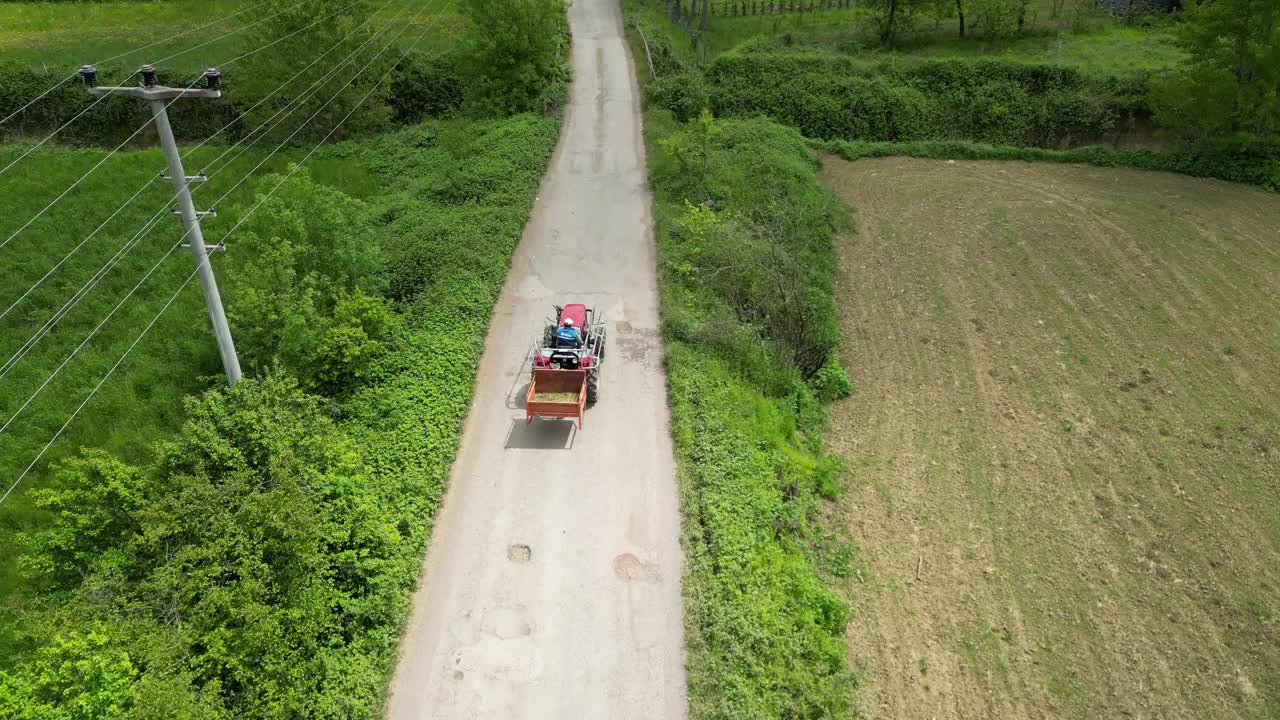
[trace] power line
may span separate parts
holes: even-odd
[[[102,96],[84,108],[69,120],[33,146],[25,151],[3,168],[0,168],[0,176],[1,176],[15,165],[47,142],[64,129],[72,124],[90,110],[105,100],[106,96]],[[300,2],[293,6],[286,8],[266,17],[244,26],[228,32],[214,39],[201,44],[192,49],[203,47],[211,43],[224,39],[229,36],[243,31],[265,22],[292,9],[298,5],[302,4],[306,0],[301,0]],[[143,123],[142,127],[141,127],[127,138],[125,142],[127,142],[133,138],[148,123]],[[261,51],[260,50],[270,46],[273,42],[253,52]],[[97,168],[96,164],[86,175],[93,172]],[[284,38],[280,38],[280,40],[290,37],[286,35]],[[0,247],[2,248],[4,243],[0,243]],[[200,78],[197,78],[196,82],[198,82]],[[116,151],[113,149],[112,154]],[[274,42],[280,42],[278,40]]]
[[[134,340],[121,357],[108,371],[82,401],[67,420],[59,429],[50,440],[41,450],[33,461],[26,467],[22,473],[10,486],[3,495],[0,495],[0,504],[4,501],[30,472],[52,445],[78,415],[116,370],[124,361],[142,339],[150,330],[163,314],[190,282],[196,273],[192,272],[179,288],[160,310],[160,311]],[[390,74],[396,65],[394,63],[370,88],[369,90],[334,126],[302,159],[298,164],[291,168],[289,172],[249,210],[223,238],[223,241],[254,213],[260,207],[294,174],[298,171],[301,167],[337,130],[359,107],[363,105],[376,89]],[[419,36],[400,57],[397,63],[402,60],[416,47],[426,33],[422,32]],[[407,26],[400,30],[400,32],[377,54],[380,56],[402,35],[407,28]],[[350,78],[344,85],[325,105],[326,106],[344,89],[351,85],[358,73]],[[161,262],[179,246],[175,245],[165,256],[161,258]],[[0,428],[0,434],[13,420],[12,416],[9,421],[4,424],[6,425]],[[148,276],[159,265],[159,261],[148,273]],[[307,122],[314,118],[319,111],[318,109]],[[417,17],[421,17],[426,8],[419,12]],[[372,63],[372,60],[364,66],[366,70]],[[432,29],[428,26],[427,30]],[[293,133],[296,134],[297,130]],[[48,380],[44,383],[47,384]]]
[[[111,57],[96,61],[94,64],[104,64],[177,39],[186,35],[208,28],[270,4],[274,0],[262,0],[264,1],[233,14],[176,34],[164,39],[155,41],[146,45]],[[33,104],[63,85],[67,82],[76,78],[78,74],[73,72],[51,87],[38,95],[30,101],[4,118],[0,120],[1,125],[24,111]]]
[[[147,120],[123,141],[26,223],[0,243],[1,249],[82,182],[125,145],[140,133],[151,121]],[[360,2],[360,0],[354,0],[350,4],[316,20],[311,23],[254,50],[243,54],[223,64],[226,67],[264,50],[325,20]],[[108,96],[103,95],[62,126],[0,170],[0,177],[18,162],[29,155],[63,129],[69,125],[86,112]],[[236,30],[238,32],[263,22],[296,6],[292,6],[273,15]],[[186,89],[192,89],[204,76],[196,78]],[[174,98],[166,108],[178,99]]]
[[[60,267],[83,247],[91,239],[150,186],[151,180],[148,180],[138,191],[121,205],[101,224],[69,252],[52,268],[9,306],[0,313],[0,319],[2,319],[46,280]],[[280,92],[286,86],[340,46],[363,28],[373,18],[371,16],[353,29],[345,36],[283,83],[240,114],[242,116],[255,109]],[[265,121],[251,133],[222,152],[211,164],[215,164],[290,107],[307,96],[304,90],[304,94],[276,112],[272,117]],[[186,151],[184,158],[189,156],[238,121],[232,120],[196,145]],[[411,0],[382,29],[374,33],[375,37],[383,32],[408,10]],[[363,45],[347,57],[347,61],[364,46]],[[310,86],[314,87],[323,81],[323,77]],[[245,150],[240,153],[227,164],[234,162]],[[0,380],[4,377],[5,371],[0,370]],[[245,149],[256,143],[260,136]],[[158,212],[162,212],[167,203]]]
[[[155,316],[129,346],[124,353],[100,380],[82,401],[69,417],[20,475],[0,497],[0,504],[4,501],[30,472],[53,444],[74,420],[105,383],[162,316],[196,275],[194,270],[186,279]]]
[[[94,329],[62,362],[44,381],[37,389],[11,416],[0,428],[1,435],[21,413],[43,390],[97,333],[133,295],[137,290],[181,244],[180,240],[172,246],[148,271]]]
[[[151,217],[116,253],[105,265],[100,268],[32,335],[0,368],[0,380],[4,379],[21,360],[25,358],[39,341],[49,334],[57,324],[73,310],[83,298],[96,287],[103,277],[118,265],[123,259],[157,223],[164,213],[163,209]]]
[[[190,234],[189,229],[170,250],[161,258],[108,314],[62,362],[53,372],[0,428],[1,435],[21,413],[102,328],[159,266]],[[389,49],[407,29],[406,24],[386,45],[357,72],[305,121],[244,176],[215,201],[215,205],[233,192],[305,127],[364,71],[370,67],[374,61]],[[394,68],[394,63],[365,95],[293,169],[223,236],[221,243],[256,211],[266,199],[300,168],[314,153],[368,98]],[[421,40],[421,36],[410,47],[410,51]],[[419,11],[419,18],[427,8]],[[408,50],[401,58],[408,54]]]
[[[62,307],[57,311],[45,322],[43,326],[36,331],[0,368],[0,380],[3,380],[22,359],[26,357],[38,342],[45,337],[62,318],[69,314],[85,295],[86,295],[97,285],[101,278],[117,265],[141,240],[144,235],[154,226],[155,222],[163,213],[168,204],[166,203],[144,224],[143,228],[121,247],[113,257],[107,261],[105,265],[92,275],[73,296],[64,303]],[[297,107],[289,108],[300,103],[309,97],[312,91],[322,83],[329,77],[337,73],[340,68],[348,62],[376,37],[384,32],[407,10],[414,0],[411,0],[379,30],[372,35],[364,42],[354,50],[341,62],[318,79],[302,94],[287,105],[276,112],[273,116],[256,128],[254,132],[263,128],[282,113],[291,114]],[[260,163],[254,168],[243,178],[217,200],[214,205],[218,204],[221,200],[226,198],[232,192],[259,168],[264,163]],[[242,155],[245,151],[259,140],[266,135],[260,135],[249,145],[244,147],[224,168],[228,166]],[[219,160],[236,147],[245,142],[249,136],[247,136],[226,150],[215,161]],[[274,150],[264,160],[264,162],[274,156],[284,144],[284,142]],[[19,298],[20,299],[10,306],[9,310],[23,299]],[[145,186],[134,195],[135,198],[146,186]],[[9,311],[7,309],[4,313],[0,313],[0,318]],[[24,296],[34,290],[34,285]],[[52,270],[44,276],[47,278],[53,271]],[[126,206],[133,198],[125,202]],[[79,247],[79,246],[70,253],[73,254]],[[86,242],[88,238],[80,244],[82,245]],[[38,285],[42,282],[44,278],[42,278]],[[347,35],[348,37],[356,31]],[[333,48],[325,53],[331,52]],[[282,118],[279,122],[284,122]],[[97,228],[100,230],[102,225]],[[297,74],[291,80],[297,77]],[[71,257],[69,253],[67,257]],[[66,258],[61,262],[65,262]]]

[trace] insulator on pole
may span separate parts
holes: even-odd
[[[95,66],[90,64],[87,64],[80,67],[79,74],[83,82],[86,86],[91,88],[97,86],[97,70]]]
[[[206,71],[204,76],[207,84],[207,89],[216,91],[220,89],[222,78],[222,74],[218,68],[209,68]]]
[[[155,67],[149,64],[144,64],[138,71],[142,78],[143,86],[149,88],[155,87],[157,84],[157,75]]]

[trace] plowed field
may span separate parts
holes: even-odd
[[[848,632],[851,659],[865,677],[859,701],[867,718],[1280,718],[1280,197],[1252,188],[1173,175],[1072,166],[889,159],[848,162],[826,157],[825,179],[856,208],[858,232],[842,237],[838,292],[844,332],[842,358],[859,392],[834,410],[833,441],[853,469],[843,510],[861,551],[863,584],[854,579],[856,614]]]

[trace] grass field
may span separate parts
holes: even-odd
[[[859,234],[841,239],[837,292],[843,315],[843,360],[860,391],[835,407],[831,443],[847,457],[852,471],[842,510],[869,570],[865,584],[852,583],[855,610],[848,632],[849,658],[864,680],[859,702],[866,717],[1280,718],[1280,381],[1280,199],[1259,189],[1164,174],[1071,166],[888,159],[848,162],[827,158],[824,179],[858,210]]]
[[[1067,17],[1050,18],[1049,2],[1033,2],[1032,30],[1023,36],[990,41],[973,29],[969,38],[957,38],[954,17],[936,25],[931,21],[922,21],[916,32],[905,34],[897,51],[886,52],[880,48],[867,10],[858,8],[805,13],[711,18],[706,39],[708,59],[753,38],[787,38],[791,43],[819,45],[872,58],[912,55],[935,57],[992,57],[1026,62],[1047,63],[1100,72],[1167,69],[1175,66],[1185,57],[1169,30],[1118,26],[1103,16],[1092,16],[1079,27]]]
[[[73,71],[82,64],[110,58],[193,29],[209,26],[120,59],[120,63],[154,62],[181,52],[192,50],[163,64],[176,71],[193,71],[220,64],[239,55],[245,48],[245,32],[234,32],[271,14],[267,7],[254,9],[261,0],[171,0],[164,2],[118,1],[81,3],[44,2],[0,2],[0,58],[45,68],[57,78]],[[398,42],[407,45],[427,34],[417,48],[428,51],[445,47],[461,28],[462,18],[454,12],[457,0],[368,0],[368,5],[375,10],[374,27],[381,27],[378,18],[384,23],[410,3],[406,16],[414,27],[403,34]],[[215,24],[217,20],[248,10],[241,15]]]

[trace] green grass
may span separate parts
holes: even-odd
[[[53,465],[82,446],[101,447],[132,463],[147,458],[151,444],[179,426],[183,396],[219,382],[220,367],[198,285],[192,283],[29,475],[0,509],[0,609],[21,590],[15,570],[13,534],[36,521],[27,500],[29,490],[46,484]],[[175,290],[193,269],[190,254],[176,251],[0,436],[0,483],[7,489]],[[0,288],[0,311],[9,306],[140,187],[165,167],[160,150],[119,153],[0,251],[4,281]],[[0,423],[7,421],[182,234],[179,222],[165,216],[136,246],[0,383]],[[44,283],[0,321],[0,359],[6,360],[160,208],[172,204],[172,190],[156,182]],[[6,199],[6,211],[0,218],[0,238],[6,238],[104,155],[103,151],[48,149],[26,158],[0,179],[0,195]],[[372,192],[367,172],[355,164],[320,159],[315,166],[316,178],[359,197]],[[267,154],[251,150],[195,192],[196,205],[204,207],[229,189]],[[246,204],[260,187],[251,180],[240,187],[221,205]],[[254,177],[283,168],[302,153],[289,150],[270,160]],[[215,218],[204,223],[207,240],[215,243],[231,227]],[[224,148],[205,147],[187,165],[195,169],[220,154]],[[7,165],[19,148],[0,146],[0,166]],[[4,612],[0,612],[0,660],[5,656]],[[223,285],[235,283],[218,270]],[[214,256],[217,269],[223,256]]]
[[[1174,36],[1169,32],[1126,27],[1107,26],[1091,32],[1077,33],[1066,31],[1050,34],[1038,34],[994,44],[976,38],[936,40],[912,52],[917,55],[933,57],[995,57],[1026,62],[1045,63],[1101,72],[1140,70],[1162,70],[1176,67],[1185,57],[1185,53],[1177,46]]]
[[[124,54],[255,6],[259,0],[170,0],[166,2],[0,2],[0,58],[46,69],[53,77],[71,73],[82,64]],[[182,72],[195,71],[230,60],[246,50],[243,32],[233,32],[270,14],[264,7],[122,58],[119,63],[152,62],[206,43],[211,43],[164,63],[171,69]],[[406,46],[426,34],[430,36],[417,46],[425,51],[447,48],[462,27],[462,19],[455,11],[457,0],[410,0],[411,27],[398,40]],[[375,29],[406,6],[404,0],[369,0],[375,11]],[[428,9],[420,16],[416,15],[418,8]]]
[[[1237,146],[1226,145],[1218,152],[1200,152],[1192,151],[1161,153],[1139,150],[1121,150],[1098,146],[1061,150],[1019,147],[957,141],[872,142],[834,140],[828,141],[810,140],[814,146],[850,160],[863,158],[901,156],[938,159],[999,160],[1095,165],[1101,167],[1129,167],[1147,170],[1157,170],[1203,177],[1210,177],[1260,186],[1273,192],[1280,192],[1280,166],[1275,149],[1245,144]],[[1107,353],[1106,344],[1094,343],[1100,352]]]
[[[831,39],[859,32],[865,21],[867,11],[857,8],[809,13],[791,13],[772,15],[755,15],[739,17],[715,17],[710,21],[706,37],[707,56],[708,60],[748,40],[758,37],[776,37],[786,35],[805,40]]]
[[[706,36],[706,52],[708,60],[749,40],[765,37],[799,45],[814,45],[874,58],[896,55],[916,55],[934,57],[995,57],[1026,62],[1047,63],[1103,72],[1168,69],[1185,58],[1170,29],[1119,26],[1104,17],[1093,17],[1076,28],[1065,18],[1051,18],[1049,1],[1033,3],[1033,24],[1026,35],[990,41],[976,34],[978,30],[971,27],[968,38],[958,38],[954,17],[935,25],[932,21],[922,21],[916,32],[904,35],[897,50],[886,52],[879,47],[869,12],[862,8],[816,12],[712,18]]]

